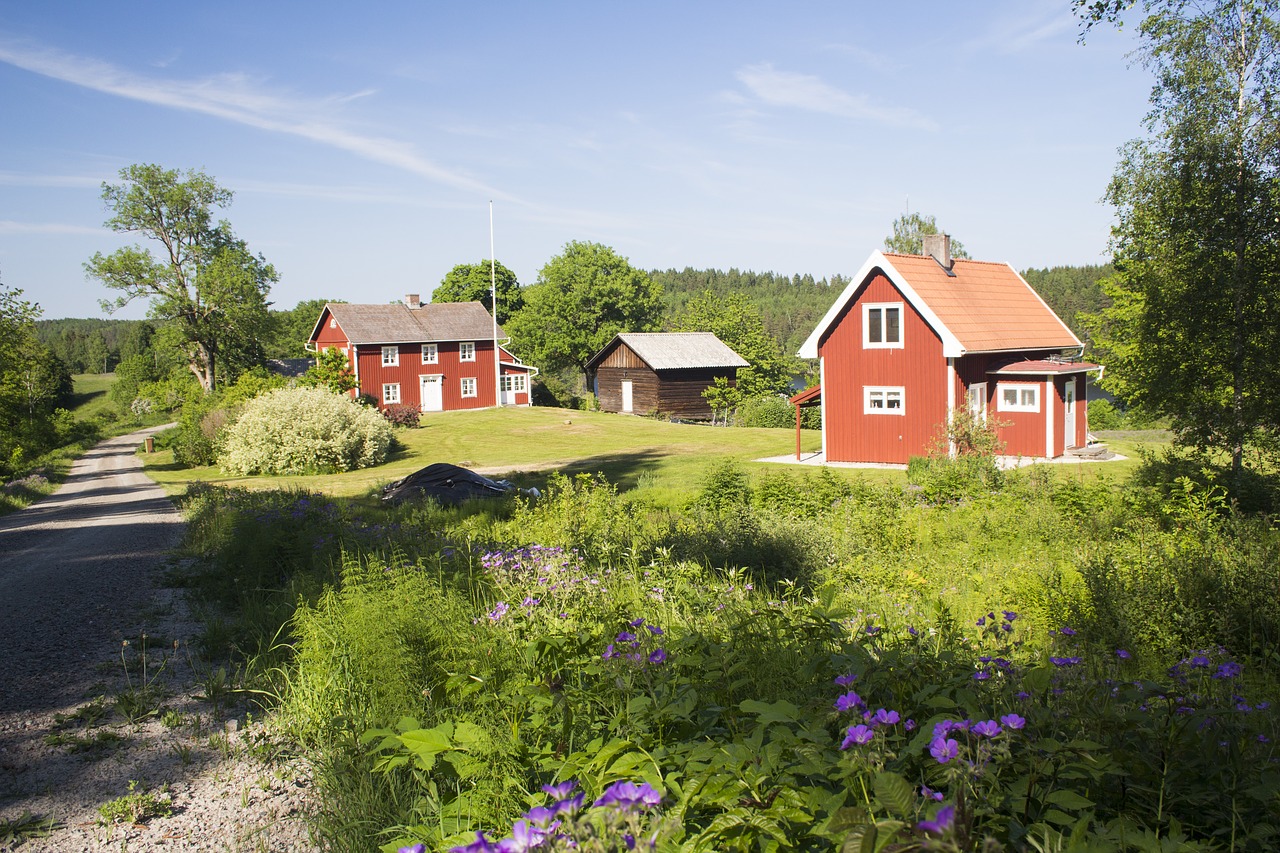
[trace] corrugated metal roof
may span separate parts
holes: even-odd
[[[621,341],[655,371],[672,369],[748,367],[749,363],[711,332],[691,332],[687,333],[619,333],[613,341]],[[589,361],[588,365],[593,364],[614,346],[612,341]]]
[[[412,309],[402,303],[379,305],[332,303],[326,306],[352,344],[381,344],[479,340],[490,339],[494,334],[492,318],[481,302],[433,303]],[[500,327],[497,336],[506,337]]]

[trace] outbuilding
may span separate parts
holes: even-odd
[[[721,376],[732,386],[736,384],[737,370],[750,364],[713,334],[705,332],[683,333],[621,333],[587,362],[587,371],[595,375],[595,391],[602,411],[641,414],[662,414],[688,420],[709,420],[714,413],[702,393]]]

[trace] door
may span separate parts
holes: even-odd
[[[425,375],[420,377],[421,411],[426,412],[437,412],[443,410],[443,375]]]
[[[967,397],[969,410],[976,424],[985,424],[987,417],[987,383],[975,383],[967,388]]]
[[[621,383],[621,390],[622,400],[621,411],[625,413],[629,413],[633,411],[633,383],[629,380],[623,380]]]
[[[1073,378],[1065,383],[1064,390],[1064,448],[1068,449],[1077,446],[1076,431],[1076,408],[1075,404],[1077,380]]]

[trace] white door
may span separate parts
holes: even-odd
[[[621,382],[622,404],[621,411],[625,413],[629,413],[633,411],[633,381],[625,380]]]
[[[969,410],[976,423],[985,423],[987,418],[987,383],[976,383],[967,388],[967,396]]]
[[[1071,448],[1077,446],[1076,437],[1076,416],[1075,405],[1077,380],[1073,378],[1065,383],[1064,410],[1064,448]]]
[[[443,375],[425,375],[420,377],[421,408],[422,412],[435,412],[443,410]]]

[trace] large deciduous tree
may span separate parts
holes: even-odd
[[[698,331],[711,332],[748,362],[750,367],[740,369],[737,374],[736,389],[742,397],[764,396],[784,393],[789,387],[792,361],[784,356],[779,342],[766,330],[759,310],[749,298],[739,293],[718,295],[708,289],[692,300],[672,323],[673,331]]]
[[[66,366],[36,337],[35,322],[41,314],[39,306],[22,299],[22,290],[9,288],[0,283],[0,474],[7,476],[20,470],[24,462],[56,444],[56,435],[52,417],[56,407],[71,394],[71,378]]]
[[[252,254],[225,220],[213,221],[213,209],[229,205],[233,194],[202,172],[190,169],[185,175],[153,165],[134,165],[121,170],[122,184],[103,184],[102,198],[113,215],[105,224],[114,231],[141,235],[163,246],[159,259],[137,244],[106,255],[97,252],[85,266],[88,275],[122,294],[113,301],[103,301],[103,309],[111,312],[138,298],[150,299],[149,317],[169,323],[176,331],[189,368],[206,392],[213,391],[225,368],[228,373],[260,362],[269,321],[267,295],[278,275],[262,256]]]
[[[505,324],[509,318],[518,313],[524,307],[524,296],[515,273],[499,262],[486,260],[473,264],[458,264],[450,271],[431,295],[431,301],[435,303],[446,302],[450,303],[476,301],[482,302],[493,314],[492,295],[495,281],[498,304],[496,318],[498,323]]]
[[[1147,0],[1139,28],[1142,62],[1156,77],[1147,121],[1148,137],[1128,143],[1106,195],[1118,212],[1112,242],[1117,273],[1103,284],[1114,304],[1091,319],[1095,345],[1107,365],[1106,384],[1127,400],[1169,417],[1184,444],[1229,451],[1237,486],[1249,442],[1280,431],[1280,229],[1280,39],[1275,0],[1224,0],[1195,4],[1174,0]],[[1118,3],[1078,3],[1087,24],[1117,19]]]
[[[907,213],[895,220],[892,225],[893,233],[885,238],[885,250],[892,252],[917,255],[923,254],[923,236],[942,233],[934,216],[915,213]],[[952,256],[958,258],[969,258],[968,254],[961,243],[953,238],[949,243]]]
[[[561,254],[553,258],[542,268],[537,282],[525,289],[525,308],[505,326],[522,355],[527,353],[530,361],[545,370],[554,371],[575,370],[585,376],[587,361],[619,332],[643,332],[657,330],[662,314],[661,287],[609,247],[595,243],[574,241],[567,244]]]

